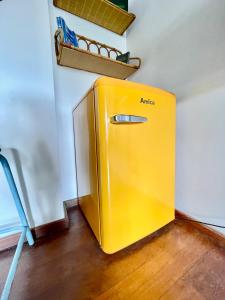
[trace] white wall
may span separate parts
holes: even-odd
[[[64,214],[58,191],[58,170],[56,124],[52,62],[51,43],[48,9],[48,4],[46,0],[12,0],[0,2],[0,19],[1,35],[0,58],[0,145],[5,155],[9,160],[25,207],[32,227],[63,218]],[[17,222],[18,218],[4,178],[2,169],[0,166],[0,225]]]
[[[57,66],[54,47],[52,51],[53,56],[55,95],[56,103],[57,120],[58,130],[58,142],[60,161],[59,160],[60,172],[60,196],[63,201],[77,197],[76,190],[75,163],[74,160],[74,144],[73,131],[72,110],[76,104],[80,101],[85,93],[86,93],[93,83],[100,75],[60,66]],[[117,48],[125,52],[126,50],[126,37],[115,34],[105,29],[66,12],[53,6],[52,0],[49,0],[49,6],[52,35],[52,45],[54,45],[53,38],[55,32],[57,28],[56,19],[57,15],[63,17],[69,28],[73,30],[78,34],[82,35]]]
[[[220,224],[225,226],[225,116],[225,41],[224,37],[225,19],[225,2],[220,0],[186,0],[182,1],[176,0],[140,1],[130,0],[130,9],[138,16],[127,35],[127,49],[143,58],[143,67],[130,79],[140,82],[160,87],[174,92],[177,96],[177,141],[176,184],[176,207],[186,213],[201,220]],[[219,230],[225,234],[225,230]]]

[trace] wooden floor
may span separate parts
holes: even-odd
[[[168,225],[157,236],[147,238],[113,255],[106,255],[100,249],[88,226],[77,208],[70,211],[71,228],[60,235],[39,241],[34,248],[25,247],[20,262],[12,290],[10,299],[17,300],[36,300],[99,299],[125,299],[152,300],[157,299],[176,300],[180,299],[195,300],[200,299],[225,300],[225,253],[224,249],[217,247],[205,236],[184,221],[177,221]],[[0,253],[0,289],[1,289],[13,254],[12,250]]]

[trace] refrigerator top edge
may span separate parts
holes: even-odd
[[[75,110],[91,91],[97,89],[95,88],[100,88],[105,86],[114,87],[120,87],[141,90],[144,92],[149,93],[154,92],[162,94],[165,94],[165,96],[169,96],[176,99],[176,95],[173,93],[159,88],[144,84],[131,81],[118,79],[110,77],[102,76],[95,80],[95,81],[92,85],[77,104],[73,107],[72,112],[72,114]]]
[[[118,79],[102,76],[104,77],[99,77],[94,83],[92,87],[92,88],[96,89],[95,88],[103,86],[112,86],[136,89],[140,89],[146,92],[149,92],[154,90],[155,92],[164,93],[171,96],[175,97],[177,96],[173,93],[160,88],[136,82],[125,80]]]

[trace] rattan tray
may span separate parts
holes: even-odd
[[[55,48],[56,52],[57,62],[60,65],[87,71],[112,77],[121,79],[125,79],[138,70],[140,66],[141,62],[140,58],[135,57],[130,59],[136,60],[138,63],[137,65],[129,64],[124,63],[110,58],[110,56],[113,52],[117,54],[122,54],[119,50],[106,45],[87,38],[83,36],[77,35],[78,41],[82,40],[86,42],[87,46],[87,50],[82,49],[67,45],[63,43],[63,34],[62,30],[57,30],[55,34]],[[93,53],[89,51],[91,45],[95,45],[98,49],[98,53]],[[108,57],[100,55],[102,48],[107,49]]]
[[[64,10],[80,17],[96,24],[114,32],[118,34],[122,35],[133,21],[135,20],[135,15],[126,11],[122,9],[110,2],[106,0],[54,0],[53,2],[55,6]]]

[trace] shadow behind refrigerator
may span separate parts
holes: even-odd
[[[100,77],[73,111],[77,181],[77,189],[79,204],[97,239],[103,251],[110,254],[123,248],[154,232],[174,219],[175,151],[175,118],[176,100],[174,95],[160,89],[132,82],[104,77]]]

